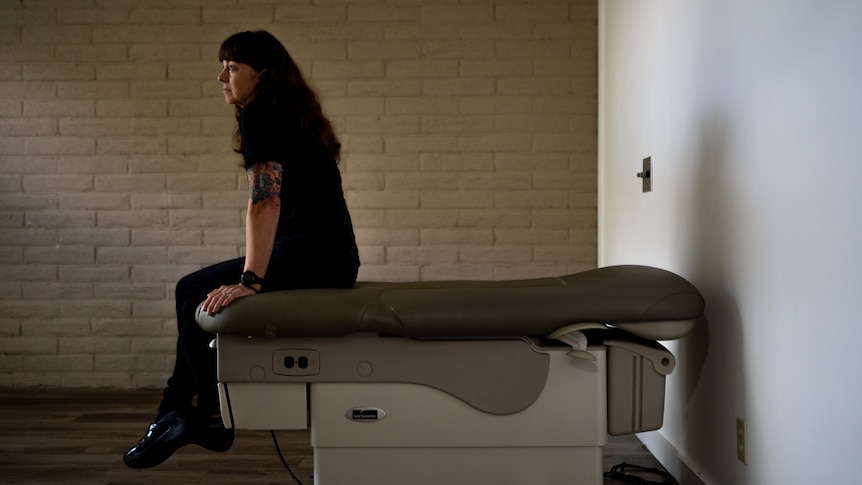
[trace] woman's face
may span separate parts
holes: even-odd
[[[250,65],[238,62],[225,60],[223,63],[223,68],[217,79],[222,83],[226,103],[238,105],[242,107],[250,101],[254,94],[255,88],[259,75]]]

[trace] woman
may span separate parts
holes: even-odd
[[[235,138],[248,176],[249,196],[246,223],[246,257],[221,263],[198,271],[181,279],[175,288],[178,329],[177,359],[156,416],[143,439],[125,454],[124,463],[133,468],[152,467],[164,462],[180,447],[193,443],[214,451],[227,451],[233,443],[233,430],[224,428],[220,415],[217,388],[215,351],[208,347],[214,335],[201,330],[194,318],[196,308],[203,301],[203,311],[213,315],[238,299],[269,291],[317,287],[351,287],[355,283],[359,261],[351,220],[343,196],[340,173],[336,165],[340,152],[340,144],[322,110],[317,97],[282,44],[266,31],[240,32],[225,40],[220,49],[221,72],[219,76],[226,102],[235,105],[238,126]]]

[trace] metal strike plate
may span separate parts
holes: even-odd
[[[652,191],[652,174],[651,157],[646,157],[648,158],[643,159],[643,165],[642,172],[637,173],[637,177],[642,179],[642,192],[646,193]]]

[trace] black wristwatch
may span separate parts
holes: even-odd
[[[257,276],[254,272],[250,271],[246,271],[241,274],[240,283],[241,285],[252,289],[256,292],[260,291],[250,285],[258,284],[262,286],[265,280]]]

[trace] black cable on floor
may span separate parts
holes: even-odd
[[[302,482],[299,480],[285,460],[279,447],[274,430],[271,430],[271,433],[276,450],[281,461],[291,476],[297,484],[302,485]]]
[[[665,471],[657,468],[650,468],[626,463],[623,462],[612,467],[609,472],[604,472],[604,477],[611,480],[642,485],[672,485],[676,482],[671,475]],[[628,469],[642,474],[651,474],[656,475],[664,481],[650,481],[638,475],[627,474]]]

